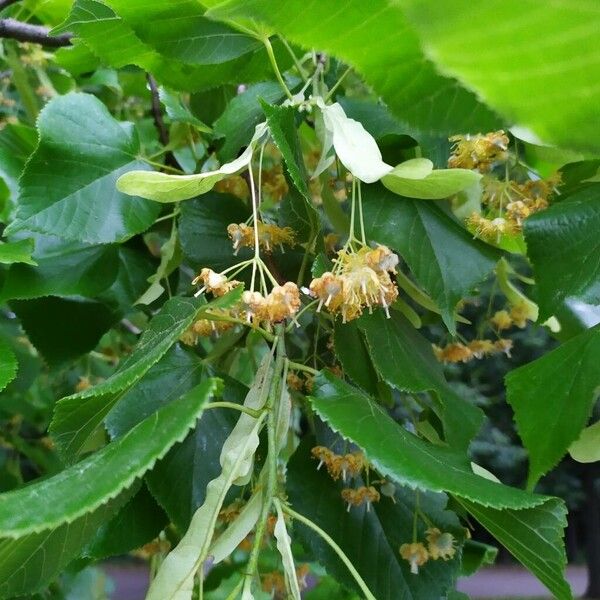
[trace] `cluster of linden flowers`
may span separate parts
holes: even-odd
[[[512,348],[513,344],[512,340],[502,338],[494,341],[485,339],[473,340],[465,344],[458,342],[450,343],[443,347],[434,344],[433,349],[436,359],[443,363],[456,363],[460,362],[465,363],[475,359],[479,359],[496,354],[503,353],[510,357],[510,352]]]
[[[419,567],[426,563],[430,559],[435,560],[442,559],[446,561],[452,558],[455,554],[456,550],[454,537],[450,533],[446,532],[442,533],[438,528],[432,527],[426,530],[427,547],[423,542],[416,542],[403,544],[399,549],[401,557],[409,562],[411,573],[418,574]]]
[[[288,597],[286,588],[285,577],[280,571],[274,571],[262,574],[261,575],[261,588],[275,600],[284,600]],[[308,587],[307,578],[310,571],[308,564],[301,564],[296,569],[296,576],[300,592]]]
[[[233,306],[226,309],[212,309],[211,318],[199,319],[192,326],[181,338],[184,343],[194,344],[197,336],[207,336],[224,331],[234,326],[236,322],[241,320],[256,326],[265,325],[269,327],[288,318],[294,318],[301,305],[299,290],[296,284],[292,282],[287,282],[282,285],[276,285],[266,296],[256,291],[244,291],[239,302]],[[206,291],[217,297],[222,296],[242,283],[235,280],[230,280],[224,275],[205,267],[193,281],[194,285],[202,283],[201,291]]]
[[[283,244],[293,246],[295,243],[295,232],[289,227],[282,227],[272,224],[258,222],[257,227],[258,238],[260,247],[267,252],[271,252],[274,247],[279,246],[283,252]],[[228,225],[227,232],[233,243],[234,254],[235,256],[241,247],[254,247],[255,241],[255,227],[244,223],[238,224],[233,223]]]
[[[533,214],[549,207],[549,199],[560,183],[560,173],[545,179],[531,180],[521,183],[512,180],[502,181],[490,178],[484,179],[484,189],[482,197],[482,205],[486,211],[486,217],[474,211],[467,219],[467,226],[476,236],[489,241],[497,240],[504,235],[514,235],[521,232],[524,220]]]
[[[310,283],[310,294],[319,300],[317,312],[324,306],[333,314],[340,313],[344,322],[358,318],[366,307],[371,311],[373,307],[382,306],[389,318],[389,307],[397,298],[398,290],[389,273],[395,273],[399,261],[398,256],[385,246],[380,245],[373,249],[364,246],[357,251],[340,250],[334,262],[333,271],[324,273]]]
[[[490,322],[496,331],[503,331],[515,326],[521,329],[525,328],[529,319],[531,319],[531,315],[529,307],[523,302],[511,306],[509,310],[503,309],[495,312],[493,316],[490,318]]]
[[[497,164],[505,161],[508,157],[508,151],[509,139],[505,132],[501,130],[495,132],[491,132],[484,135],[480,134],[476,135],[458,135],[448,138],[453,144],[452,153],[448,161],[448,167],[453,168],[475,169],[483,173],[489,171]]]
[[[312,457],[319,460],[318,471],[324,464],[329,475],[335,482],[341,478],[345,484],[347,478],[351,479],[359,476],[369,466],[363,452],[353,452],[340,455],[323,446],[317,446],[311,449]],[[362,485],[356,488],[345,488],[341,490],[341,497],[347,505],[347,510],[350,511],[351,507],[365,504],[369,512],[371,503],[378,502],[381,497],[380,492],[372,485],[366,486]],[[381,492],[394,498],[395,489],[384,481],[375,483],[385,483],[381,488]]]

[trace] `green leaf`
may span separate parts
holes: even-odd
[[[0,554],[3,558],[0,564],[0,596],[12,596],[36,591],[79,553],[101,524],[113,515],[132,496],[128,489],[146,472],[175,444],[183,439],[195,423],[209,397],[215,392],[217,380],[207,380],[177,401],[170,404],[141,423],[124,436],[88,458],[54,476],[3,495],[0,504]]]
[[[397,486],[394,495],[394,500],[382,495],[380,501],[371,505],[368,512],[365,505],[346,510],[341,494],[341,489],[352,485],[332,481],[324,469],[318,471],[309,449],[317,443],[309,438],[303,441],[290,461],[288,471],[288,499],[294,509],[314,522],[334,539],[354,565],[377,600],[414,600],[422,598],[442,598],[453,585],[458,571],[458,556],[450,561],[430,561],[420,568],[418,578],[411,574],[408,562],[400,557],[399,546],[412,541],[412,530],[415,507],[415,491]],[[354,579],[329,545],[308,528],[295,522],[293,536],[298,538],[318,563],[325,567],[328,573],[350,588],[357,587]],[[436,527],[462,536],[457,517],[445,509],[447,498],[443,495],[419,493],[419,507]],[[419,519],[417,534],[419,539],[424,539],[427,526]],[[354,485],[365,485],[359,478]],[[339,444],[338,452],[343,452],[343,445]]]
[[[371,315],[366,315],[358,321],[358,325],[365,334],[369,353],[376,369],[387,383],[402,391],[417,392],[434,391],[439,398],[439,406],[435,403],[433,409],[443,423],[446,441],[455,448],[467,448],[472,439],[480,429],[483,418],[483,411],[457,395],[445,380],[441,366],[435,358],[430,343],[402,316],[394,312],[389,320],[380,311]]]
[[[262,82],[250,86],[242,93],[232,98],[221,115],[214,123],[214,133],[225,138],[225,142],[218,152],[220,159],[228,161],[236,157],[240,149],[247,144],[256,126],[263,120],[264,114],[259,101],[261,99],[270,103],[278,103],[286,96],[278,82]]]
[[[447,75],[455,77],[511,122],[532,129],[542,140],[579,151],[600,151],[600,125],[596,117],[597,106],[594,99],[599,51],[592,34],[600,28],[600,13],[594,0],[588,0],[575,4],[567,0],[553,2],[542,10],[536,2],[523,3],[518,0],[492,0],[475,6],[467,0],[456,0],[450,9],[435,0],[401,0],[397,4],[418,32],[427,56]],[[544,39],[543,49],[536,43],[542,31]],[[492,23],[493,43],[488,39]]]
[[[466,577],[472,575],[485,565],[494,565],[498,552],[497,548],[488,544],[467,539],[462,549],[461,566],[461,576]]]
[[[34,250],[34,241],[32,238],[28,238],[17,241],[6,243],[0,242],[0,263],[5,264],[23,263],[29,265],[37,265],[37,264],[31,255]]]
[[[163,57],[188,64],[211,65],[230,61],[259,48],[261,44],[258,40],[226,25],[209,20],[203,16],[204,10],[197,0],[179,0],[175,3],[166,3],[162,0],[104,0],[135,32],[143,42],[148,44]]]
[[[600,461],[600,421],[596,422],[582,430],[578,438],[569,447],[568,451],[573,459],[581,463],[590,463]]]
[[[312,242],[317,243],[316,237],[320,229],[320,221],[319,214],[310,201],[294,188],[289,190],[288,194],[284,197],[280,204],[280,224],[283,226],[288,226],[292,228],[296,234],[295,239],[300,242]],[[314,249],[309,246],[306,250],[309,252]]]
[[[525,221],[524,230],[529,256],[532,260],[537,287],[542,322],[559,310],[562,303],[573,304],[580,302],[591,304],[600,304],[600,245],[597,240],[600,227],[600,184],[587,184],[577,190],[571,195],[537,214],[533,215]]]
[[[151,321],[149,327],[145,330],[132,354],[122,361],[116,373],[101,383],[84,391],[64,398],[58,401],[53,419],[49,430],[55,441],[58,449],[65,461],[74,461],[80,453],[84,451],[95,433],[102,429],[103,420],[116,402],[156,364],[196,318],[207,308],[219,306],[226,306],[238,298],[241,290],[234,291],[208,304],[202,304],[200,300],[177,297],[165,302],[161,310]]]
[[[16,376],[18,368],[18,364],[17,359],[11,347],[4,339],[0,337],[0,391],[2,391]]]
[[[197,385],[201,382],[205,375],[202,362],[196,355],[179,344],[175,344],[165,353],[163,357],[146,372],[135,385],[129,388],[117,401],[106,417],[105,421],[106,429],[112,439],[120,437],[144,419]]]
[[[492,515],[499,519],[523,520],[536,519],[534,532],[545,540],[535,547],[536,563],[530,560],[529,553],[521,549],[518,542],[496,529],[492,532],[529,568],[548,585],[552,585],[551,590],[561,600],[571,598],[562,572],[565,564],[564,549],[559,542],[564,519],[556,518],[559,510],[565,511],[561,500],[529,493],[494,482],[473,473],[467,458],[446,447],[431,445],[410,433],[390,418],[381,408],[365,395],[327,372],[322,372],[315,378],[313,395],[310,399],[314,408],[332,429],[361,447],[372,464],[381,474],[409,487],[438,492],[446,491],[461,500],[486,527],[493,527]],[[553,544],[546,544],[548,538]]]
[[[538,505],[547,501],[546,497],[531,494],[493,482],[474,474],[466,457],[447,447],[431,445],[408,432],[394,421],[372,400],[358,390],[327,372],[321,372],[315,379],[314,395],[310,399],[315,410],[333,429],[362,447],[368,458],[381,473],[394,479],[403,485],[438,492],[444,491],[488,506],[520,509]]]
[[[282,155],[287,169],[292,181],[297,189],[307,201],[311,201],[307,183],[307,175],[295,121],[296,109],[290,106],[273,106],[261,100],[261,106],[267,119],[267,123],[272,138]]]
[[[474,171],[463,169],[442,169],[434,170],[423,176],[419,176],[424,170],[402,167],[406,163],[402,163],[391,172],[381,179],[384,186],[399,195],[411,198],[428,199],[442,199],[453,195],[477,183],[482,176]],[[412,159],[421,161],[426,159]]]
[[[84,550],[83,555],[98,560],[112,556],[123,555],[146,544],[158,536],[162,529],[166,527],[168,523],[165,513],[158,505],[145,486],[142,486],[126,505],[109,521],[101,525],[93,538]]]
[[[161,40],[152,40],[152,31],[148,31],[150,43],[143,42],[132,25],[142,28],[156,25],[156,20],[149,20],[147,10],[140,10],[133,13],[129,11],[130,3],[120,0],[110,1],[111,7],[97,0],[76,0],[68,18],[54,33],[72,31],[106,64],[118,68],[133,64],[154,75],[159,82],[175,90],[198,91],[228,83],[238,84],[242,80],[248,82],[259,81],[271,76],[271,67],[262,46],[235,59],[219,64],[188,64],[160,53],[151,43],[161,44]],[[168,13],[170,19],[176,18],[181,2],[167,6],[162,2],[155,3],[150,7],[153,11],[162,9]],[[279,64],[285,66],[291,62],[280,42],[275,41],[274,48]],[[187,1],[186,9],[199,10],[199,3]],[[166,43],[164,49],[168,52],[178,50],[173,45],[169,50]],[[120,17],[120,10],[125,12],[127,19]],[[181,43],[181,49],[185,44],[185,40],[174,40]],[[185,18],[180,25],[186,27]],[[111,40],[110,44],[105,43],[107,39]]]
[[[183,102],[177,93],[162,87],[159,90],[159,96],[161,101],[165,107],[165,110],[172,122],[177,122],[188,123],[194,126],[200,131],[208,133],[212,131],[208,126],[195,116],[194,116],[190,110]]]
[[[432,63],[423,56],[418,37],[411,28],[398,4],[379,0],[371,0],[367,15],[363,6],[349,0],[288,0],[275,8],[270,0],[228,0],[206,12],[208,17],[219,19],[247,17],[266,23],[291,40],[309,49],[316,48],[343,60],[360,72],[366,81],[397,115],[415,128],[432,133],[450,134],[459,131],[485,131],[498,127],[499,121],[494,114],[454,80],[440,76]]]
[[[233,253],[232,242],[227,233],[227,226],[231,223],[244,223],[250,214],[248,207],[239,199],[233,196],[215,193],[209,193],[204,197],[184,203],[181,208],[181,217],[179,223],[179,231],[180,241],[184,255],[196,271],[204,267],[209,267],[218,272],[232,265],[239,259],[243,259],[247,253],[243,248],[239,253],[237,260]]]
[[[13,200],[18,196],[18,180],[21,175],[27,159],[35,149],[37,138],[35,129],[19,123],[20,124],[7,124],[0,133],[0,177],[6,182]]]
[[[73,241],[66,241],[53,236],[43,236],[35,235],[34,266],[15,264],[8,270],[4,284],[0,291],[0,302],[11,299],[31,299],[49,295],[95,297],[112,285],[117,275],[119,266],[119,258],[118,247],[111,245],[93,246]],[[32,246],[34,240],[23,240]]]
[[[159,207],[140,198],[128,198],[115,190],[115,182],[122,173],[133,168],[144,168],[137,158],[139,145],[132,128],[114,120],[104,105],[93,96],[80,93],[71,93],[51,100],[41,112],[38,121],[40,140],[37,148],[27,164],[20,182],[21,190],[16,220],[7,228],[6,232],[30,230],[88,243],[106,243],[123,241],[149,227],[158,215]]]
[[[94,349],[102,337],[114,324],[118,319],[118,315],[109,307],[103,303],[81,298],[62,298],[52,296],[36,299],[11,301],[10,306],[20,320],[21,324],[29,339],[50,366],[62,365]]]
[[[566,507],[560,499],[550,498],[543,505],[519,510],[500,510],[490,507],[486,507],[465,499],[458,500],[492,535],[510,551],[512,555],[531,571],[552,593],[558,600],[569,600],[573,597],[570,587],[564,577],[566,559],[564,551],[563,530],[566,525]]]
[[[389,246],[401,254],[419,283],[441,309],[444,321],[451,332],[455,331],[454,314],[457,302],[466,295],[492,271],[499,257],[498,253],[487,245],[475,239],[450,216],[436,205],[399,197],[379,186],[368,186],[363,191],[363,203],[367,236],[371,239]]]
[[[356,321],[352,321],[343,324],[336,320],[334,324],[334,345],[336,356],[339,360],[345,372],[354,383],[373,396],[377,397],[378,389],[378,377],[370,357],[365,340]]]
[[[507,399],[514,411],[518,432],[529,453],[529,486],[531,487],[564,456],[572,442],[577,439],[588,420],[600,387],[600,373],[598,369],[600,362],[600,330],[597,326],[575,337],[538,359],[509,373],[506,378],[507,390]]]

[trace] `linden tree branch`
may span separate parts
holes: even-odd
[[[49,28],[42,26],[29,24],[10,18],[0,19],[0,38],[12,39],[23,42],[31,42],[50,47],[62,47],[71,45],[72,34],[66,33],[56,36],[49,36]]]

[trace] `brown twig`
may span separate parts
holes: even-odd
[[[151,74],[147,72],[146,77],[151,94],[151,107],[154,123],[158,134],[159,140],[163,146],[168,146],[169,142],[169,133],[163,119],[159,94],[157,85],[155,80]],[[179,168],[179,166],[173,154],[170,151],[165,154],[165,164],[172,167]]]
[[[156,82],[151,74],[147,72],[146,77],[151,94],[151,104],[154,123],[158,133],[160,142],[166,146],[169,142],[169,135],[163,120],[159,94]]]
[[[37,25],[28,24],[11,18],[0,19],[0,38],[5,38],[12,39],[24,42],[31,42],[50,47],[62,47],[71,45],[72,34],[66,33],[56,36],[49,36],[49,28]]]

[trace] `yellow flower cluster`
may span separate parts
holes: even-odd
[[[376,306],[382,306],[389,318],[389,307],[397,298],[398,290],[389,273],[395,273],[399,261],[398,256],[385,246],[380,245],[374,249],[364,247],[356,252],[345,250],[339,251],[334,263],[333,272],[327,272],[311,281],[310,288],[311,295],[319,300],[318,311],[324,306],[333,314],[340,313],[344,322],[358,318],[366,306],[370,310]]]
[[[284,600],[288,598],[286,587],[285,578],[281,572],[277,571],[268,572],[261,575],[261,586],[263,591],[270,595],[273,600]],[[306,589],[307,585],[307,576],[310,570],[308,564],[304,564],[296,567],[296,576],[300,591]]]
[[[549,199],[560,183],[560,173],[545,179],[531,180],[521,183],[512,180],[502,181],[489,177],[484,180],[484,188],[482,198],[482,204],[486,209],[486,217],[474,211],[467,219],[467,226],[476,236],[488,241],[494,241],[498,242],[503,235],[514,235],[521,232],[524,220],[533,214],[549,207]]]
[[[280,322],[289,317],[293,317],[298,311],[301,305],[299,290],[296,284],[292,282],[287,282],[282,286],[275,286],[266,297],[258,292],[245,291],[242,295],[241,302],[241,308],[245,316],[247,322],[251,322],[256,325],[263,323],[271,324]]]
[[[361,486],[355,489],[351,488],[344,488],[341,492],[342,499],[347,503],[347,510],[349,513],[351,506],[359,506],[366,503],[368,512],[370,509],[370,503],[377,502],[380,500],[380,494],[374,486]]]
[[[400,553],[401,557],[409,562],[411,573],[418,574],[419,567],[426,563],[429,559],[434,560],[442,559],[446,561],[454,557],[456,552],[454,536],[447,532],[442,533],[438,528],[429,528],[426,532],[427,548],[423,542],[415,542],[408,544],[403,544],[400,548]]]
[[[296,284],[292,282],[287,282],[281,286],[277,285],[265,296],[258,292],[247,291],[243,292],[240,301],[228,308],[214,308],[208,313],[206,318],[199,319],[179,338],[184,344],[193,345],[197,342],[198,335],[204,337],[223,332],[233,327],[236,322],[243,321],[258,326],[265,324],[269,327],[288,318],[293,318],[301,306],[299,290]],[[235,280],[229,280],[223,274],[217,273],[207,268],[203,268],[198,276],[193,280],[194,284],[203,283],[202,291],[206,290],[217,297],[222,296],[242,283]]]
[[[520,231],[519,226],[512,220],[502,217],[497,217],[490,219],[485,217],[474,211],[467,219],[467,227],[475,236],[487,241],[495,242],[499,242],[504,235],[515,235]]]
[[[490,319],[490,324],[498,331],[510,329],[513,325],[521,329],[525,328],[528,322],[531,318],[531,312],[526,303],[522,302],[511,306],[509,311],[505,310],[496,311],[494,315]]]
[[[452,343],[442,347],[433,344],[433,349],[436,359],[443,363],[456,363],[460,362],[465,363],[473,359],[480,359],[486,356],[503,353],[509,356],[512,348],[512,340],[508,339],[499,339],[495,341],[483,339],[470,341],[467,345],[459,342]]]
[[[245,201],[249,196],[249,189],[247,181],[239,175],[231,175],[219,181],[215,184],[214,189],[217,192],[230,194],[239,198]]]
[[[283,251],[283,245],[293,246],[295,243],[295,232],[289,227],[280,227],[274,224],[258,222],[257,227],[258,238],[260,247],[267,252],[271,252],[274,246],[279,246]],[[254,247],[255,227],[244,224],[235,224],[233,223],[228,225],[227,232],[233,243],[234,254],[237,254],[240,248],[245,247]]]
[[[230,280],[224,275],[216,272],[208,268],[203,268],[198,276],[192,281],[192,285],[196,285],[201,282],[203,283],[203,287],[209,292],[218,297],[222,296],[229,292],[242,283],[235,280]]]
[[[284,196],[286,196],[289,190],[283,171],[281,163],[276,164],[270,169],[262,171],[262,178],[261,185],[263,195],[278,203]]]
[[[336,481],[341,477],[345,483],[347,476],[354,477],[360,475],[367,465],[366,457],[360,452],[349,453],[342,455],[338,455],[329,449],[323,446],[317,446],[311,449],[312,456],[319,461],[317,468],[319,470],[324,463],[330,476]]]
[[[453,168],[476,169],[481,172],[487,172],[497,163],[505,161],[508,157],[507,148],[508,150],[509,139],[503,130],[492,132],[483,135],[457,135],[449,138],[450,141],[454,143],[451,156],[448,161],[448,167]]]

